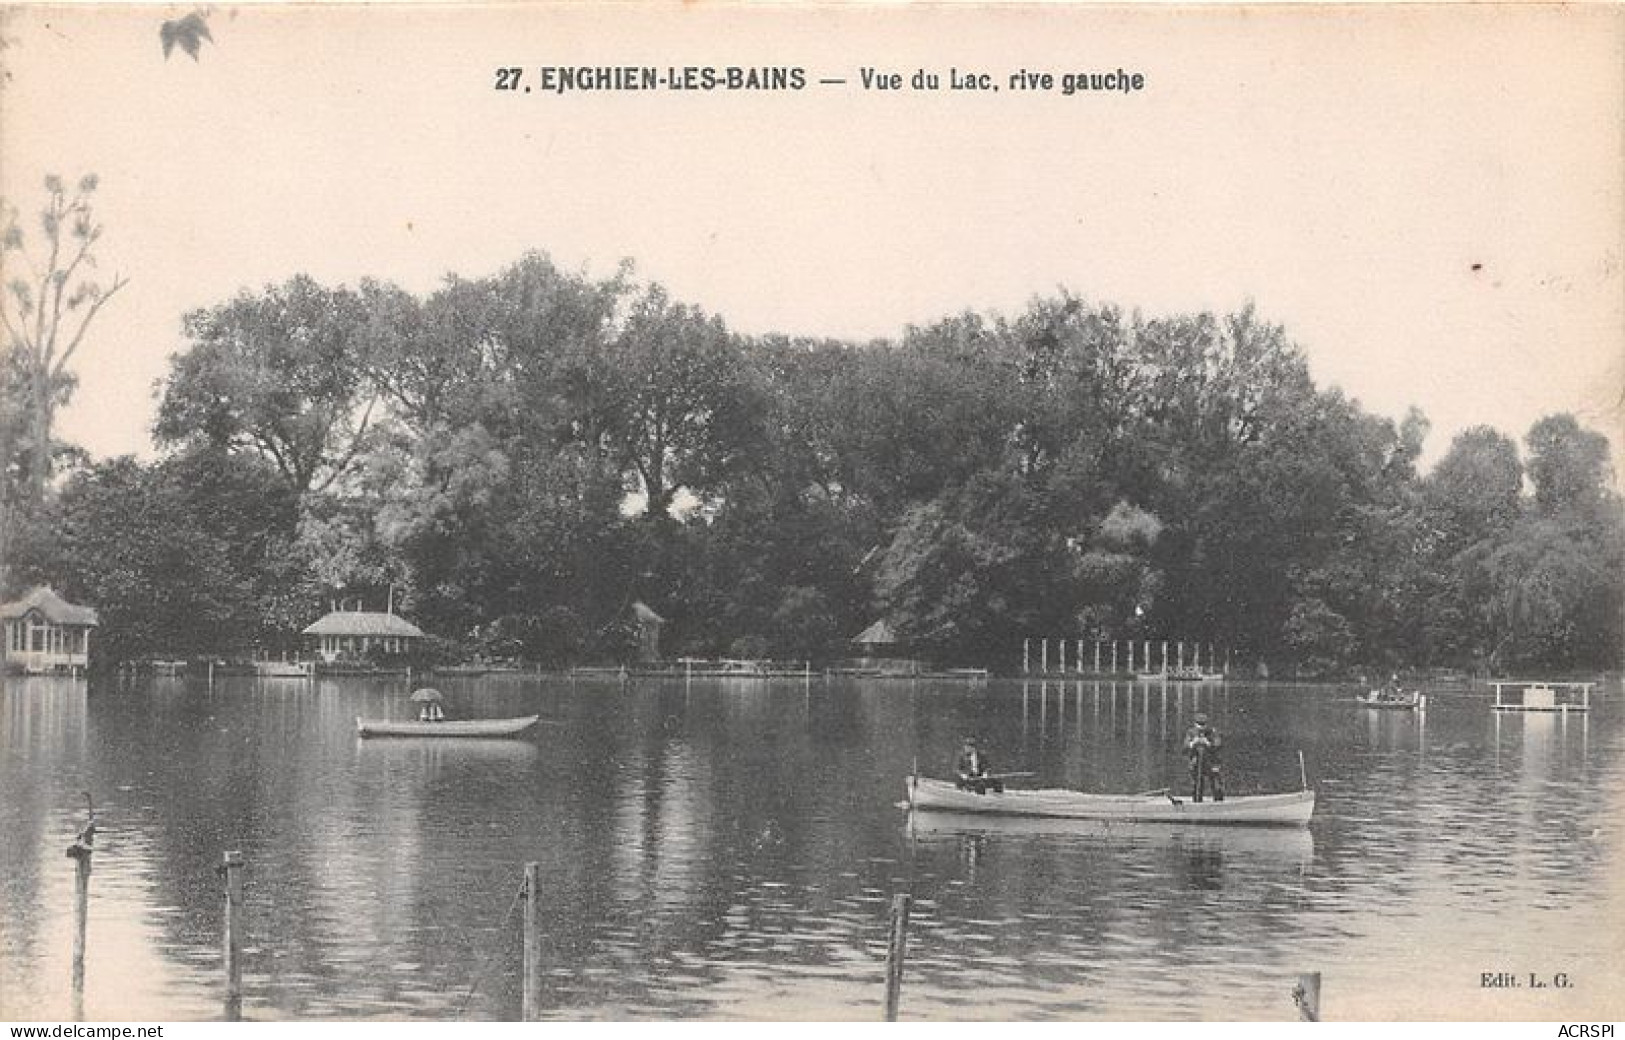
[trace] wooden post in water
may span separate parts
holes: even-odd
[[[1293,991],[1293,999],[1298,1008],[1300,1020],[1310,1022],[1320,1022],[1321,973],[1317,972],[1299,973],[1297,984]]]
[[[892,1022],[897,1020],[906,947],[907,933],[912,897],[906,893],[898,893],[893,896],[891,912],[891,925],[887,964],[885,1008],[885,1021]]]
[[[225,877],[224,932],[224,954],[226,975],[225,1020],[235,1022],[241,1020],[242,995],[241,955],[243,942],[241,869],[244,861],[241,851],[226,851],[219,872]]]
[[[83,1019],[83,1002],[89,887],[92,851],[88,844],[76,842],[68,851],[68,855],[76,860],[76,871],[71,963],[71,991],[74,1019]]]
[[[1041,640],[1041,674],[1047,675],[1049,670],[1048,665],[1048,645],[1049,639],[1046,637]]]
[[[1115,639],[1111,642],[1111,670],[1114,677],[1118,672],[1118,645]]]
[[[1023,660],[1022,671],[1024,675],[1030,673],[1030,638],[1024,638],[1023,643]]]
[[[541,977],[540,909],[540,890],[541,868],[539,862],[529,862],[525,865],[523,898],[525,902],[523,922],[522,988],[522,1021],[532,1022],[539,1020]]]
[[[1066,650],[1067,644],[1066,639],[1062,638],[1058,640],[1058,671],[1064,676],[1066,669]]]

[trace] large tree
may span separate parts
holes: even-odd
[[[56,174],[45,178],[46,201],[39,214],[40,242],[30,248],[16,206],[0,202],[0,279],[5,285],[0,300],[0,325],[4,330],[12,364],[22,368],[29,421],[26,434],[29,448],[27,491],[35,502],[41,501],[51,469],[54,416],[74,384],[68,365],[85,340],[89,327],[104,306],[128,281],[118,276],[105,285],[93,275],[98,264],[94,249],[104,233],[91,201],[99,182],[94,174],[83,177],[72,192]]]
[[[1582,428],[1571,414],[1557,414],[1543,418],[1533,425],[1525,437],[1529,452],[1528,473],[1534,488],[1535,506],[1544,515],[1566,515],[1585,517],[1610,504],[1609,482],[1612,476],[1607,439],[1600,433]]]
[[[295,494],[326,490],[348,471],[369,445],[379,394],[371,366],[378,339],[363,295],[345,288],[326,288],[303,274],[257,294],[243,292],[227,303],[187,314],[184,325],[191,347],[173,357],[154,432],[161,444],[205,443],[258,455],[272,464]]]
[[[580,426],[603,444],[627,475],[627,490],[641,495],[647,516],[665,516],[681,489],[703,498],[735,467],[745,462],[758,436],[762,403],[754,391],[739,344],[720,319],[696,307],[673,301],[661,286],[649,286],[629,298],[613,335],[587,363],[588,368],[573,391]]]
[[[55,414],[67,401],[76,382],[69,366],[97,315],[128,280],[117,276],[105,283],[95,277],[97,245],[103,233],[92,204],[98,181],[94,174],[83,177],[71,192],[57,174],[45,178],[46,201],[39,213],[39,238],[31,245],[16,205],[0,199],[0,327],[5,339],[0,345],[0,590],[6,586],[9,543],[22,514],[34,512],[42,506],[58,448],[54,438]]]

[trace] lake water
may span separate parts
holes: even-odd
[[[903,1019],[1293,1019],[1297,973],[1321,971],[1325,1019],[1607,1019],[1625,1014],[1625,724],[1617,685],[1595,693],[1590,715],[1500,715],[1482,690],[1436,694],[1426,713],[1366,711],[1333,687],[996,681],[985,685],[899,681],[597,680],[497,676],[437,681],[455,718],[539,713],[552,722],[525,740],[357,740],[355,716],[411,716],[404,679],[159,681],[126,684],[11,677],[0,684],[0,1020],[68,1018],[74,864],[64,856],[92,792],[98,811],[83,1011],[85,1019],[202,1020],[222,1015],[222,852],[240,849],[245,859],[244,1017],[255,1019],[517,1019],[520,1005],[518,890],[526,861],[543,864],[546,1017],[568,1019],[862,1019],[881,1016],[890,896],[915,896],[901,1006]],[[1320,802],[1308,830],[978,824],[909,816],[897,806],[911,765],[946,776],[963,734],[977,733],[1001,769],[1037,771],[1039,784],[1142,792],[1183,783],[1178,738],[1198,705],[1222,728],[1231,794],[1297,789],[1301,749]],[[1568,978],[1569,988],[1485,988],[1483,972]]]

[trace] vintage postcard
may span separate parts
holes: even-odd
[[[1079,4],[18,4],[0,11],[0,1019],[21,1022],[359,1021],[1550,1021],[1594,1027],[1625,1016],[1625,525],[1618,475],[1625,437],[1625,10],[1614,4],[1107,5]]]

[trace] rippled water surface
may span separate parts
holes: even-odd
[[[81,791],[92,791],[101,817],[91,882],[84,1018],[197,1020],[221,1016],[222,852],[243,851],[246,883],[245,1018],[515,1019],[520,1009],[518,888],[526,861],[542,864],[546,1016],[559,1018],[875,1019],[881,1012],[890,897],[914,894],[902,1017],[940,1019],[1291,1019],[1297,973],[1321,971],[1325,1018],[1601,1019],[1625,1014],[1625,773],[1619,688],[1600,690],[1588,716],[1497,715],[1483,691],[1438,692],[1425,715],[1364,710],[1332,687],[717,680],[620,682],[498,676],[440,681],[456,717],[541,714],[552,722],[524,740],[356,740],[354,717],[409,716],[404,680],[158,680],[134,686],[9,677],[0,684],[0,1019],[67,1018],[74,867],[62,853],[84,818]],[[1320,800],[1308,830],[1069,825],[924,816],[912,821],[897,807],[911,763],[944,775],[963,733],[979,733],[1001,769],[1036,771],[1042,785],[1143,792],[1180,782],[1179,734],[1199,703],[1224,730],[1231,793],[1297,789],[1301,749]],[[1482,973],[1505,971],[1524,981],[1567,975],[1569,988],[1484,987]]]

